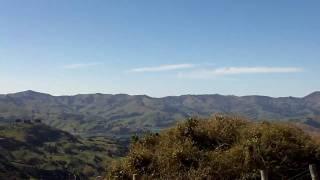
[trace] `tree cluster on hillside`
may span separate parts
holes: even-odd
[[[184,179],[189,178],[193,179],[197,178],[204,179],[210,177],[213,179],[256,179],[260,177],[259,170],[264,169],[268,170],[272,179],[286,179],[308,170],[308,164],[319,162],[320,158],[320,153],[319,145],[307,134],[300,129],[292,125],[281,123],[259,122],[260,123],[249,122],[241,118],[236,117],[218,116],[218,115],[208,119],[190,118],[186,121],[170,129],[164,131],[158,134],[151,133],[141,138],[135,138],[135,142],[132,143],[130,150],[127,156],[119,160],[115,161],[110,170],[110,177],[121,179],[130,179],[134,173],[149,179]]]

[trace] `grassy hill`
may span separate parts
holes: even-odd
[[[46,124],[69,132],[74,134],[91,135],[107,135],[114,136],[134,134],[148,130],[157,130],[169,127],[186,118],[195,115],[202,117],[207,117],[214,113],[223,113],[241,115],[249,118],[253,120],[261,120],[265,119],[274,120],[297,120],[305,122],[308,118],[317,123],[320,124],[316,117],[320,115],[320,92],[316,92],[302,98],[288,97],[275,98],[263,96],[244,96],[240,97],[236,96],[208,95],[191,95],[175,96],[160,98],[154,98],[142,95],[133,96],[122,94],[115,95],[103,94],[87,94],[71,96],[53,96],[32,91],[27,91],[13,94],[0,95],[0,122],[10,121],[17,118],[26,119],[39,118],[43,119]]]
[[[31,124],[20,123],[12,125],[0,125],[0,179],[27,179],[31,178],[40,179],[66,179],[69,177],[78,177],[84,179],[94,179],[96,176],[105,174],[111,159],[124,154],[125,148],[118,143],[105,137],[98,137],[82,138],[74,136],[66,132],[48,126],[43,124]]]

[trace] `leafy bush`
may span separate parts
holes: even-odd
[[[128,155],[124,158],[113,163],[110,172],[110,176],[120,179],[129,179],[134,174],[153,179],[169,179],[202,178],[215,177],[212,179],[254,179],[259,178],[259,169],[268,169],[273,179],[279,179],[291,177],[308,169],[308,164],[315,163],[320,159],[319,152],[319,146],[311,137],[298,128],[289,124],[264,122],[257,123],[249,122],[242,118],[226,116],[215,116],[209,119],[190,118],[185,122],[178,125],[159,134],[148,134],[139,139],[137,137],[130,148]]]

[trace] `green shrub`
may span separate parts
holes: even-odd
[[[312,138],[296,127],[282,123],[275,123],[263,122],[257,123],[249,122],[241,118],[224,116],[216,116],[209,119],[190,118],[186,122],[179,124],[175,127],[164,131],[159,134],[149,134],[134,141],[127,156],[113,164],[110,170],[110,176],[122,179],[128,179],[134,174],[153,179],[165,179],[206,178],[211,177],[214,179],[254,179],[259,178],[259,169],[268,169],[273,179],[280,179],[293,176],[307,170],[308,164],[317,162],[319,159],[319,146]]]

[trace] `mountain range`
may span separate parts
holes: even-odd
[[[233,114],[247,117],[252,120],[261,120],[290,121],[301,122],[319,128],[320,126],[320,92],[315,92],[301,98],[295,97],[282,97],[276,98],[265,96],[235,96],[231,95],[225,96],[217,94],[209,95],[193,95],[171,96],[160,98],[155,98],[144,95],[110,94],[82,94],[71,96],[54,96],[29,90],[17,93],[0,95],[0,122],[5,123],[12,123],[17,119],[41,119],[46,124],[76,134],[87,136],[97,135],[116,136],[124,136],[146,131],[157,131],[170,126],[188,117],[193,116],[207,117],[215,113]]]

